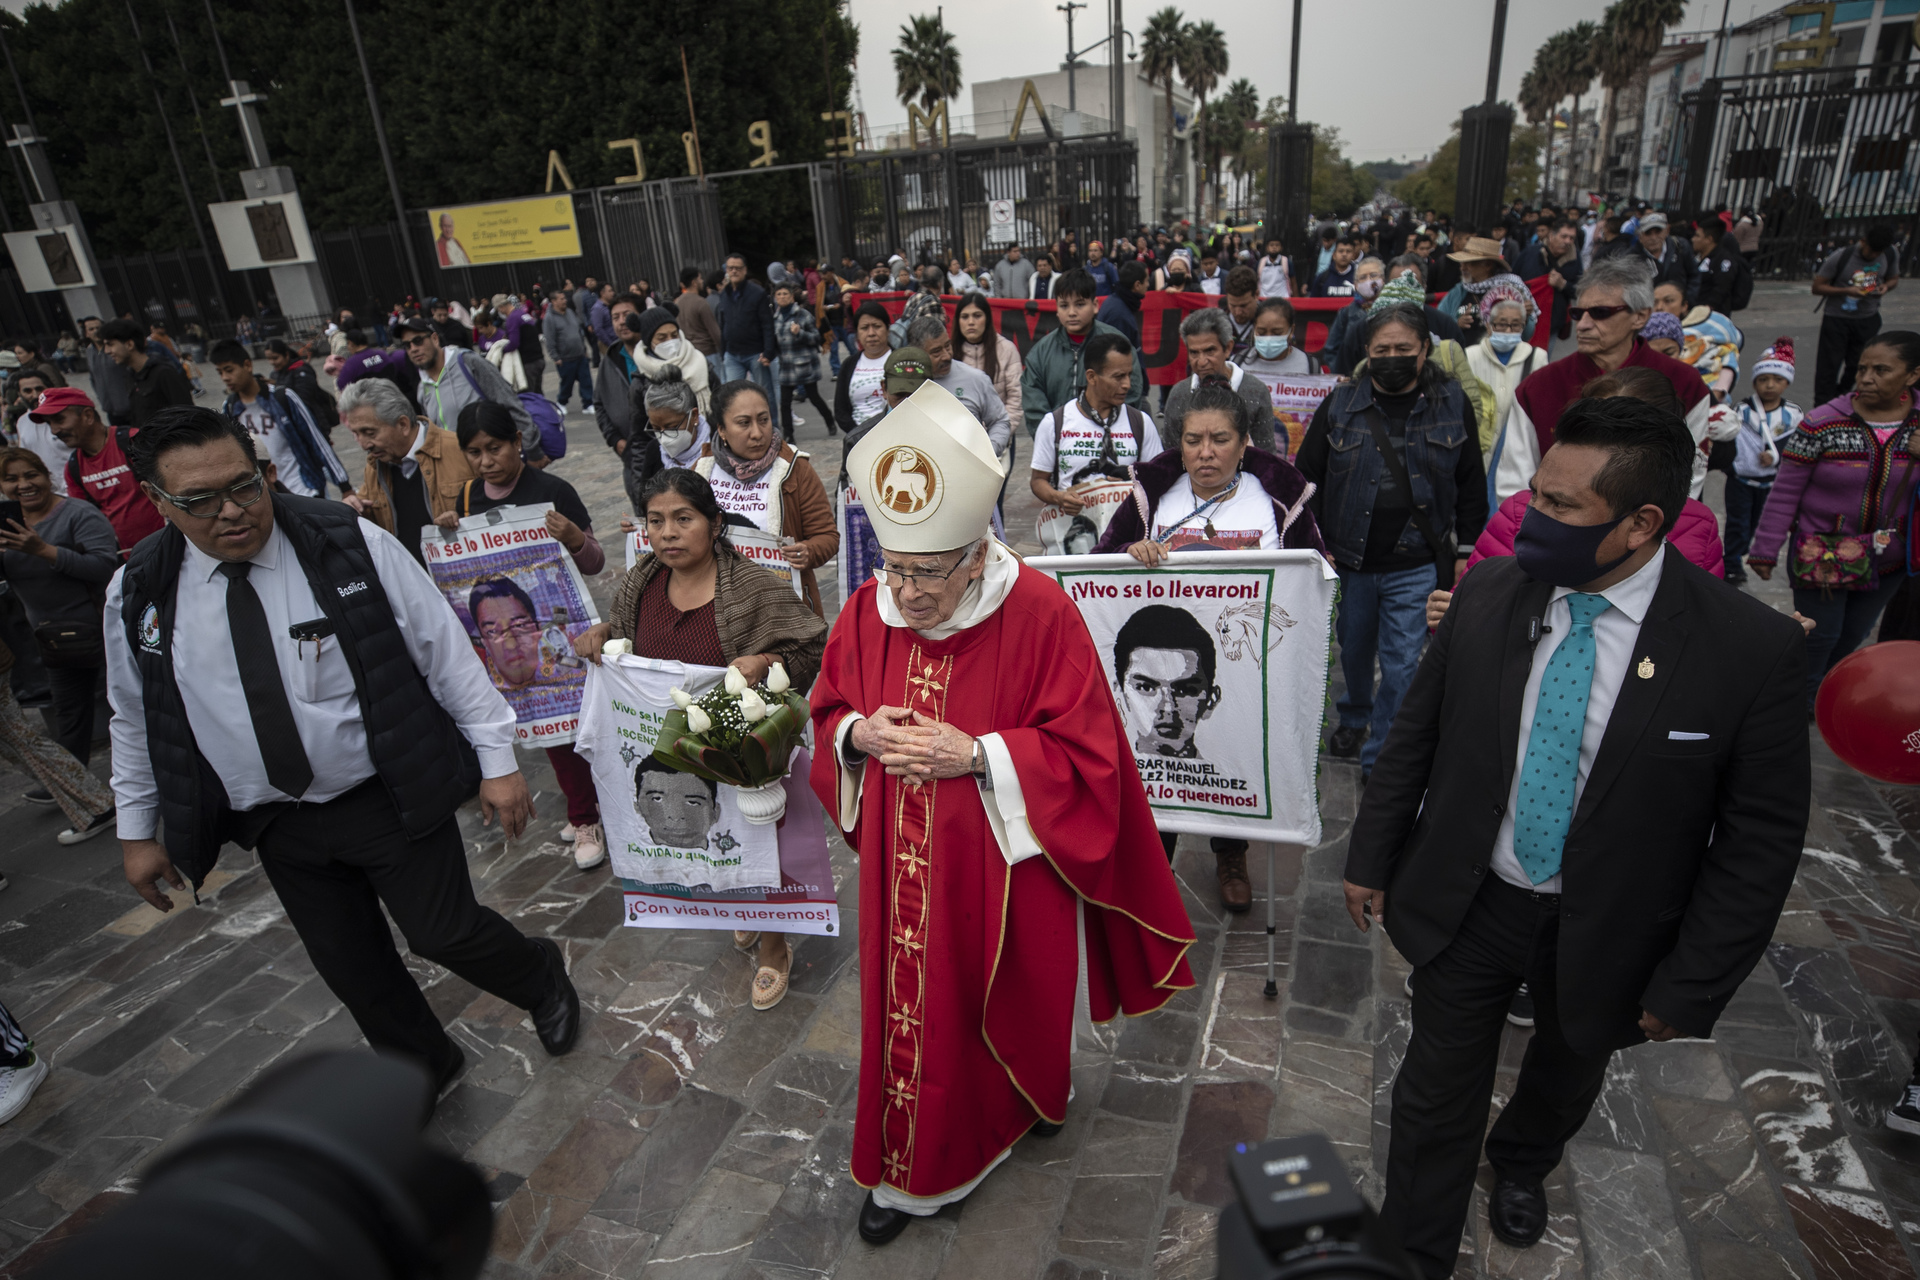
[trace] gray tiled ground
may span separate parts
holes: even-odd
[[[581,874],[553,837],[563,815],[543,758],[527,757],[544,816],[511,846],[462,817],[482,899],[564,945],[588,1018],[579,1049],[561,1060],[546,1059],[523,1016],[425,962],[411,962],[472,1064],[432,1121],[435,1135],[484,1169],[498,1209],[491,1277],[1041,1277],[1210,1277],[1214,1215],[1230,1194],[1222,1158],[1233,1142],[1310,1129],[1327,1132],[1377,1199],[1388,1085],[1408,1033],[1403,964],[1378,938],[1357,937],[1340,911],[1337,881],[1357,792],[1354,769],[1323,766],[1324,846],[1275,858],[1280,995],[1264,999],[1264,921],[1217,912],[1209,854],[1185,848],[1175,866],[1200,940],[1192,955],[1199,985],[1153,1017],[1080,1032],[1068,1129],[1051,1140],[1027,1139],[974,1197],[874,1251],[853,1235],[860,1192],[847,1175],[858,1045],[857,910],[844,911],[845,937],[807,940],[797,952],[793,995],[767,1015],[747,1007],[748,964],[719,933],[623,930],[605,868]],[[1594,1117],[1549,1186],[1556,1217],[1546,1241],[1523,1254],[1489,1242],[1477,1207],[1460,1274],[1493,1277],[1831,1277],[1912,1275],[1920,1221],[1920,1144],[1882,1133],[1877,1116],[1905,1075],[1920,1024],[1920,791],[1870,785],[1816,746],[1816,811],[1796,888],[1770,950],[1711,1041],[1649,1046],[1620,1055]],[[0,811],[11,890],[0,898],[0,991],[55,1066],[30,1108],[0,1131],[0,1252],[11,1275],[129,1192],[142,1161],[268,1065],[293,1052],[358,1043],[357,1033],[318,980],[252,858],[230,855],[202,903],[162,917],[131,898],[107,841],[65,850],[51,841],[59,819],[18,805]],[[623,505],[616,475],[585,421],[575,420],[574,453],[559,464],[609,533]],[[857,903],[857,865],[837,841],[833,860],[842,903]],[[815,421],[800,433],[828,475],[838,458]],[[1499,1088],[1508,1089],[1526,1037],[1511,1033]],[[1016,485],[1014,536],[1032,521]],[[6,805],[22,783],[0,774]]]

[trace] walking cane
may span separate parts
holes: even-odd
[[[1278,991],[1275,973],[1276,930],[1274,896],[1274,870],[1275,842],[1264,842],[1266,850],[1266,895],[1267,973],[1264,994],[1267,999],[1277,999]]]

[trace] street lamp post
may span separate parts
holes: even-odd
[[[406,220],[406,215],[373,80],[358,25],[353,0],[344,0],[351,36],[356,50],[397,222],[397,231],[400,238],[415,296],[423,299],[426,294]]]
[[[1514,120],[1514,111],[1497,100],[1507,14],[1508,0],[1495,0],[1495,6],[1486,96],[1482,102],[1463,111],[1454,214],[1455,223],[1462,231],[1484,231],[1495,216],[1504,197],[1510,139]]]

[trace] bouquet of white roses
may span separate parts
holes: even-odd
[[[743,789],[759,788],[778,783],[787,773],[792,752],[801,741],[810,720],[810,707],[805,698],[792,690],[785,669],[776,662],[761,685],[751,687],[738,668],[728,667],[723,683],[696,699],[681,689],[672,691],[677,710],[669,712],[654,747],[654,758],[675,769]]]

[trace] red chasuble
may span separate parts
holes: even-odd
[[[1004,604],[989,618],[940,642],[882,622],[872,580],[855,592],[833,628],[811,700],[818,741],[811,781],[839,821],[839,785],[832,744],[845,716],[905,705],[976,736],[999,733],[1011,754],[1041,855],[1008,866],[988,821],[984,798],[971,775],[913,786],[867,761],[857,822],[846,834],[859,853],[862,1050],[852,1170],[857,1182],[926,1197],[948,1194],[977,1178],[1040,1117],[1059,1123],[1067,1107],[1077,972],[1076,903],[1084,903],[1091,1014],[1098,1021],[1150,1012],[1195,983],[1184,954],[1195,938],[1169,869],[1100,658],[1077,610],[1052,580],[1024,566]]]

